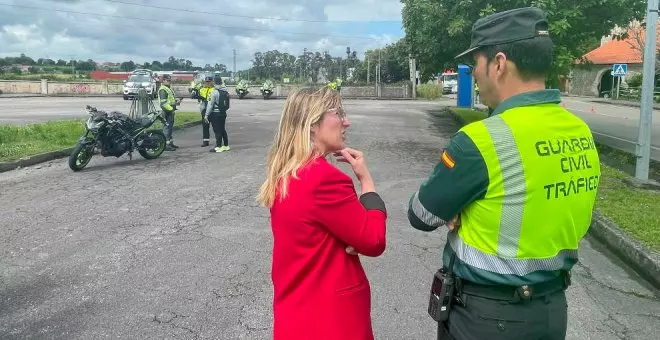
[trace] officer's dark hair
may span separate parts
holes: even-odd
[[[499,52],[505,54],[508,60],[515,64],[521,78],[525,81],[540,79],[545,79],[551,66],[553,58],[554,48],[552,40],[546,36],[538,36],[533,38],[504,44],[483,47],[479,52],[485,55],[489,64]]]

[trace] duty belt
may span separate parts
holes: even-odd
[[[544,296],[565,290],[570,284],[570,273],[564,271],[563,274],[552,280],[541,283],[529,285],[516,286],[496,285],[484,285],[475,283],[457,278],[457,295],[463,294],[472,295],[494,300],[510,301],[527,300]]]

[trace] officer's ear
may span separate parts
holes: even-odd
[[[507,63],[508,59],[506,55],[502,52],[498,52],[493,59],[494,64],[495,68],[496,74],[498,78],[504,76],[504,75],[508,68],[508,64]]]

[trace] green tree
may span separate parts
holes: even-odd
[[[548,78],[549,86],[557,86],[558,76],[568,74],[574,62],[587,52],[597,46],[601,36],[610,34],[615,25],[626,26],[633,19],[643,18],[647,0],[501,0],[496,2],[488,0],[400,0],[403,4],[402,17],[406,40],[414,57],[418,60],[418,67],[425,79],[443,69],[456,66],[457,62],[454,57],[469,46],[471,35],[471,26],[479,18],[493,13],[515,8],[530,6],[538,7],[546,11],[550,25],[550,32],[556,46],[553,67]]]

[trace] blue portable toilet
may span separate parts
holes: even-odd
[[[471,67],[467,65],[459,64],[458,67],[458,87],[457,102],[457,106],[461,108],[472,108],[473,100],[472,96],[473,94],[473,78],[471,74]]]

